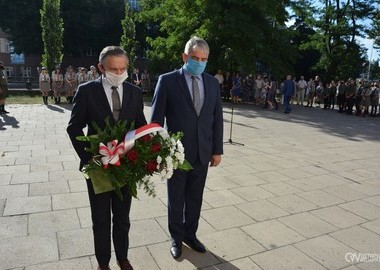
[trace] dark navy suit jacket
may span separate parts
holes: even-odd
[[[68,125],[67,130],[72,143],[81,161],[80,165],[80,169],[90,160],[91,156],[90,152],[85,151],[85,147],[88,147],[88,143],[78,141],[75,137],[84,135],[83,129],[87,126],[87,135],[96,134],[92,123],[94,122],[102,129],[105,125],[105,120],[108,116],[111,123],[115,123],[115,121],[102,84],[101,77],[96,80],[88,82],[79,86],[78,90],[74,98],[74,105],[72,109],[71,118]],[[144,107],[141,89],[129,83],[125,82],[123,84],[123,93],[122,108],[120,113],[119,120],[127,120],[130,125],[134,120],[136,129],[137,128],[146,124],[146,120],[143,111],[143,107]]]
[[[199,116],[196,113],[190,93],[185,78],[183,68],[160,76],[156,88],[153,100],[151,122],[156,122],[163,126],[166,117],[166,122],[169,132],[176,132],[181,131],[185,134],[182,140],[185,150],[185,157],[190,163],[194,163],[198,155],[202,164],[207,164],[210,160],[212,155],[219,155],[223,154],[223,118],[219,85],[217,79],[208,74],[204,73],[202,75],[204,86],[205,98],[203,106]]]

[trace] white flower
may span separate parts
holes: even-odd
[[[179,164],[183,164],[184,160],[184,156],[183,152],[176,152],[175,155],[176,159],[177,159]]]
[[[170,138],[171,145],[174,147],[176,146],[176,142],[174,138]]]
[[[168,170],[167,172],[166,179],[170,179],[171,178],[173,174],[173,170]]]
[[[157,160],[156,158],[157,164],[161,164],[162,160],[162,157],[161,156],[157,156]]]
[[[178,151],[183,153],[184,152],[184,148],[182,143],[179,139],[177,142],[177,149]]]
[[[170,138],[169,137],[169,135],[167,131],[166,130],[162,130],[158,132],[159,135],[164,139]]]
[[[171,156],[167,156],[165,160],[166,166],[168,170],[173,168],[173,158],[172,160]]]
[[[164,168],[160,171],[160,175],[163,180],[164,178],[165,177],[167,173],[166,168]]]

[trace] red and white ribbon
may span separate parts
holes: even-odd
[[[146,135],[154,132],[165,131],[165,129],[160,126],[160,125],[156,123],[153,123],[146,125],[139,128],[135,130],[129,131],[126,135],[124,141],[124,153],[128,152],[128,151],[134,147],[135,141],[136,140]]]
[[[120,166],[120,157],[124,152],[124,144],[122,143],[118,144],[118,140],[114,140],[112,141],[107,143],[107,147],[102,143],[100,143],[99,148],[99,153],[103,156],[101,159],[102,165],[103,163],[104,168],[108,168],[109,164],[117,166]]]

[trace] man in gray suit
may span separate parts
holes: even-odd
[[[156,88],[153,100],[151,121],[156,122],[163,126],[166,118],[168,131],[173,132],[183,131],[184,135],[182,140],[185,150],[185,158],[193,165],[193,170],[186,172],[177,170],[167,182],[168,194],[168,216],[169,230],[172,238],[171,255],[176,259],[182,255],[182,241],[194,250],[203,253],[207,251],[205,247],[196,236],[200,214],[205,183],[209,166],[214,167],[220,164],[223,151],[223,118],[219,85],[218,81],[211,75],[204,73],[209,54],[209,47],[206,41],[198,37],[192,37],[186,44],[182,58],[184,62],[183,68],[160,76]]]

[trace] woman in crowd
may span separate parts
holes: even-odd
[[[48,96],[50,89],[50,77],[47,71],[46,67],[42,67],[42,69],[39,78],[39,86],[41,90],[42,94],[43,101],[46,106],[48,103]]]
[[[377,109],[379,105],[379,101],[380,91],[379,85],[376,81],[376,83],[374,83],[372,88],[373,90],[371,96],[371,116],[376,116],[377,112]]]
[[[143,73],[141,75],[141,87],[143,91],[143,93],[149,93],[151,90],[150,79],[150,75],[146,69],[145,69]]]
[[[332,80],[330,84],[329,99],[329,107],[330,109],[334,109],[335,105],[335,99],[337,92],[337,88],[336,84],[334,80]]]
[[[234,104],[238,103],[241,89],[241,81],[240,72],[236,72],[236,74],[234,78],[233,79],[233,86],[232,90],[233,98],[233,102]]]
[[[88,78],[86,68],[82,67],[79,74],[78,74],[77,78],[78,86],[81,84],[82,84],[88,81]]]
[[[52,73],[52,86],[54,94],[54,98],[55,104],[60,104],[61,102],[61,92],[63,84],[63,74],[62,74],[60,66],[56,66],[55,70]]]
[[[65,76],[66,97],[66,98],[69,103],[72,103],[74,92],[76,89],[76,74],[72,66],[69,66],[66,71]]]
[[[99,75],[95,66],[92,65],[91,67],[90,65],[90,69],[88,73],[88,81],[96,80],[99,76]]]

